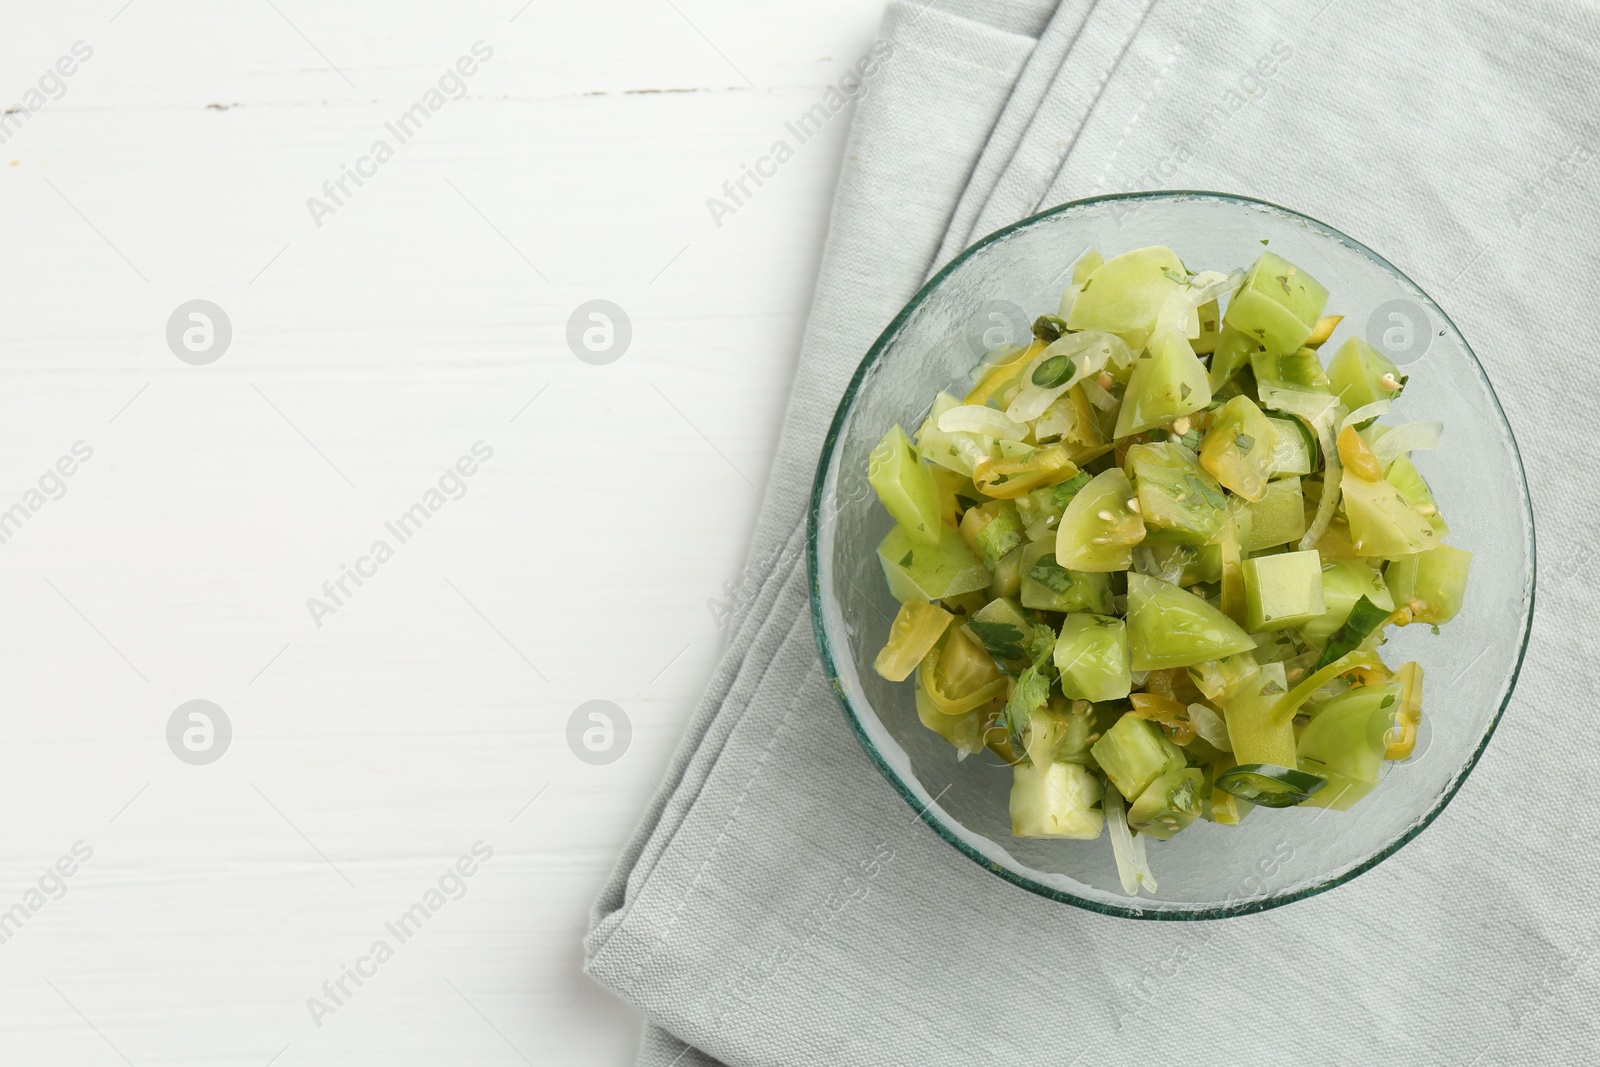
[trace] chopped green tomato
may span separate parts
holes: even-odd
[[[1007,679],[983,648],[960,628],[949,629],[941,646],[924,658],[918,670],[918,683],[937,709],[947,715],[965,714],[1004,695],[1007,688]]]
[[[994,501],[966,510],[961,521],[960,535],[974,554],[978,555],[986,568],[994,569],[1000,559],[1023,543],[1022,523],[1015,505],[1008,501]]]
[[[1099,807],[1103,793],[1100,778],[1085,766],[1069,763],[1052,763],[1042,770],[1024,761],[1013,768],[1013,784],[1010,796],[1010,812],[1013,836],[1027,838],[1060,838],[1092,840],[1100,836],[1104,827],[1104,814]]]
[[[1199,307],[1197,313],[1200,329],[1199,336],[1193,339],[1192,346],[1197,354],[1209,354],[1215,351],[1219,339],[1220,329],[1220,309],[1217,301],[1213,300]]]
[[[981,497],[969,477],[943,467],[929,464],[927,468],[934,481],[939,496],[939,519],[944,524],[958,529],[960,518],[966,509],[976,505]]]
[[[1031,714],[1024,735],[1024,750],[1036,769],[1042,772],[1052,763],[1065,762],[1091,766],[1089,747],[1099,737],[1098,718],[1091,705],[1080,700],[1070,705],[1059,697],[1052,697],[1047,707],[1036,710]]]
[[[889,640],[876,658],[874,668],[879,675],[891,681],[897,682],[905,680],[936,645],[953,619],[950,613],[935,605],[918,601],[909,601],[902,604],[891,626]]]
[[[1132,670],[1142,671],[1186,666],[1255,649],[1255,642],[1236,624],[1220,611],[1196,595],[1169,583],[1139,573],[1129,573],[1128,578],[1128,598],[1127,617]]]
[[[996,453],[991,439],[976,433],[943,431],[938,428],[939,417],[962,403],[946,393],[940,393],[935,400],[929,415],[917,433],[917,445],[919,454],[928,461],[970,478],[978,461],[993,457]]]
[[[1246,594],[1246,629],[1253,633],[1297,627],[1323,615],[1325,607],[1322,591],[1321,561],[1315,549],[1249,558],[1242,563]]]
[[[1181,445],[1165,442],[1133,445],[1127,452],[1127,469],[1132,474],[1140,506],[1139,513],[1146,527],[1148,541],[1202,546],[1215,539],[1225,518],[1226,500],[1217,481],[1198,464],[1190,451]]]
[[[1357,560],[1342,560],[1324,564],[1322,568],[1322,590],[1325,609],[1323,615],[1300,626],[1301,635],[1314,645],[1321,645],[1341,629],[1358,601],[1365,599],[1383,610],[1386,615],[1393,612],[1395,605],[1389,590],[1377,570]]]
[[[1127,816],[1131,828],[1159,840],[1168,840],[1193,823],[1200,813],[1204,773],[1196,767],[1168,772],[1150,784],[1130,807]]]
[[[1401,497],[1429,522],[1438,538],[1443,539],[1449,535],[1449,528],[1439,511],[1436,501],[1429,487],[1409,457],[1402,455],[1392,462],[1385,475],[1385,480],[1399,491]]]
[[[1020,563],[1021,600],[1024,607],[1055,612],[1089,611],[1109,614],[1113,605],[1109,574],[1102,572],[1086,572],[1069,570],[1058,565],[1054,554],[1055,540],[1048,538],[1023,547]]]
[[[986,713],[980,709],[957,715],[944,714],[933,702],[919,684],[915,692],[915,702],[919,720],[923,725],[937,734],[964,755],[971,755],[983,749],[984,743]]]
[[[1118,414],[1113,436],[1122,438],[1171,423],[1175,419],[1206,407],[1211,402],[1211,390],[1206,370],[1186,338],[1168,330],[1160,330],[1151,337],[1147,349],[1136,359]]]
[[[1315,350],[1308,347],[1303,347],[1286,355],[1258,351],[1252,358],[1252,369],[1258,385],[1314,393],[1331,393],[1330,380],[1325,373]]]
[[[1286,675],[1282,663],[1270,663],[1261,666],[1256,676],[1221,702],[1235,758],[1244,763],[1271,763],[1283,766],[1295,766],[1296,752],[1292,717],[1277,722],[1273,714],[1275,706],[1287,693]]]
[[[998,560],[992,572],[993,577],[988,591],[990,597],[1017,597],[1020,592],[1020,569],[1021,559],[1025,546],[1020,546],[1013,549]]]
[[[1228,520],[1222,531],[1218,546],[1219,556],[1219,602],[1223,613],[1237,624],[1243,625],[1245,617],[1244,585],[1242,571],[1242,561],[1244,557],[1244,542],[1249,536],[1250,517],[1247,504],[1240,499],[1230,499]]]
[[[1223,322],[1260,341],[1270,351],[1280,353],[1293,352],[1305,344],[1318,324],[1328,297],[1327,290],[1312,277],[1273,253],[1264,252],[1249,270],[1243,285],[1229,303]]]
[[[1101,614],[1073,613],[1067,615],[1054,647],[1053,660],[1058,671],[1061,691],[1067,698],[1103,702],[1126,698],[1131,690],[1130,657],[1125,623],[1121,619]]]
[[[914,542],[931,545],[939,540],[939,493],[931,474],[901,428],[897,425],[892,427],[870,454],[868,460],[868,480],[884,507]]]
[[[1072,570],[1094,572],[1126,570],[1131,566],[1131,547],[1144,539],[1145,527],[1140,515],[1129,505],[1136,500],[1131,482],[1120,468],[1113,467],[1095,477],[1072,497],[1058,525],[1055,557],[1058,564]]]
[[[1221,580],[1221,551],[1220,542],[1197,547],[1189,545],[1156,542],[1145,544],[1155,569],[1151,573],[1164,579],[1173,574],[1179,575],[1175,584],[1188,586],[1200,583],[1215,583]]]
[[[1239,693],[1245,685],[1256,679],[1260,672],[1260,666],[1251,653],[1203,662],[1189,666],[1187,672],[1191,680],[1206,699],[1216,703],[1222,703]]]
[[[1385,481],[1369,481],[1347,469],[1339,482],[1353,546],[1363,556],[1391,559],[1424,551],[1438,544],[1438,538],[1428,521],[1409,505],[1394,486]]]
[[[1091,248],[1081,256],[1074,265],[1072,279],[1074,285],[1081,286],[1105,261],[1101,253],[1096,249]]]
[[[939,524],[939,541],[932,546],[913,543],[902,525],[893,527],[878,548],[878,555],[892,595],[901,602],[938,600],[990,587],[991,576],[981,560],[971,552],[955,529]]]
[[[1015,600],[1008,598],[997,598],[969,616],[964,626],[966,633],[984,647],[993,659],[1008,666],[1019,667],[1029,661],[1029,639],[1035,623]]]
[[[1464,598],[1472,553],[1446,545],[1440,545],[1411,557],[1403,557],[1390,563],[1385,570],[1384,578],[1396,608],[1409,612],[1410,620],[1437,625],[1450,621],[1459,612]]]
[[[1347,409],[1353,411],[1380,400],[1393,400],[1399,396],[1406,381],[1392,362],[1358,337],[1352,336],[1345,340],[1329,363],[1328,374],[1333,389]]]
[[[1276,432],[1275,445],[1269,463],[1270,477],[1303,476],[1311,474],[1316,466],[1317,447],[1315,436],[1296,418],[1267,417]]]
[[[1313,774],[1272,764],[1253,763],[1238,765],[1218,775],[1214,785],[1217,789],[1256,805],[1277,808],[1295,806],[1303,803],[1327,784],[1325,779]]]
[[[1208,382],[1214,395],[1221,390],[1240,370],[1251,364],[1252,356],[1261,349],[1255,338],[1241,332],[1224,322],[1219,332],[1215,349],[1212,354],[1208,376]]]
[[[1320,707],[1300,735],[1298,742],[1299,765],[1329,779],[1329,794],[1317,805],[1346,809],[1369,792],[1379,781],[1392,711],[1400,696],[1400,685],[1390,684],[1352,689],[1328,701]]]
[[[1133,715],[1125,714],[1091,747],[1091,753],[1099,766],[1124,798],[1137,799],[1147,786],[1166,773],[1182,769],[1187,761],[1182,749],[1171,742],[1156,724]]]
[[[1121,335],[1136,349],[1142,347],[1166,298],[1187,279],[1182,260],[1169,248],[1155,246],[1129,251],[1104,262],[1084,279],[1067,322],[1071,330],[1100,330]]]
[[[1260,500],[1245,504],[1248,520],[1244,548],[1252,554],[1301,539],[1307,531],[1301,478],[1289,477],[1268,482],[1266,491]]]
[[[1014,501],[1024,525],[1028,540],[1036,541],[1054,533],[1057,525],[1071,499],[1090,481],[1092,476],[1088,472],[1080,471],[1067,480],[1048,487],[1034,490],[1019,497]]]
[[[1339,631],[1330,639],[1313,665],[1312,670],[1319,670],[1362,647],[1374,632],[1379,632],[1392,613],[1378,606],[1363,595],[1353,607]]]
[[[1273,461],[1277,451],[1279,434],[1273,423],[1249,397],[1239,396],[1231,399],[1218,410],[1200,448],[1199,464],[1224,487],[1250,501],[1261,500],[1274,473]]]

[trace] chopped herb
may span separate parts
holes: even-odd
[[[1054,634],[1049,626],[1035,625],[1029,649],[1034,661],[1018,677],[1012,692],[994,725],[1005,728],[1015,748],[1023,749],[1023,733],[1033,712],[1045,706],[1049,698],[1050,678],[1041,671],[1041,667],[1050,657],[1054,644]]]
[[[1264,238],[1258,242],[1265,246],[1269,243],[1268,239]]]
[[[1226,498],[1216,490],[1212,489],[1193,474],[1187,474],[1185,478],[1186,484],[1203,498],[1213,508],[1222,509],[1227,507]]]
[[[1049,344],[1057,340],[1067,329],[1067,323],[1057,316],[1049,315],[1042,315],[1032,323],[1032,334],[1039,341]]]
[[[1071,572],[1059,565],[1052,554],[1041,557],[1031,569],[1028,575],[1029,579],[1045,586],[1058,595],[1066,594],[1075,584]]]
[[[1186,401],[1192,393],[1191,387],[1186,383],[1180,383],[1180,399]]]
[[[1394,704],[1396,698],[1392,695],[1390,695],[1385,697],[1379,706],[1379,710],[1387,709]]]
[[[1439,635],[1440,631],[1438,624],[1432,624],[1430,627],[1432,634],[1436,636]]]
[[[1287,274],[1276,276],[1276,279],[1280,284],[1286,294],[1290,294],[1292,292]]]
[[[1169,279],[1179,284],[1188,284],[1188,277],[1185,275],[1167,267],[1161,267],[1162,273]]]
[[[1069,382],[1076,373],[1076,366],[1068,356],[1056,355],[1042,362],[1034,371],[1032,377],[1033,384],[1045,388],[1054,388]]]
[[[1255,439],[1247,434],[1241,433],[1237,433],[1234,442],[1235,446],[1242,452],[1249,452],[1253,447],[1255,443]]]
[[[1087,471],[1080,471],[1070,479],[1051,487],[1052,501],[1058,507],[1064,510],[1073,498],[1089,481],[1091,477]]]
[[[977,501],[958,493],[955,498],[958,504],[964,509],[969,509],[980,506]]]
[[[1080,289],[1080,293],[1087,291],[1092,283],[1093,279],[1092,276],[1083,283]]]
[[[1018,627],[1010,623],[969,620],[967,625],[993,657],[1002,661],[1016,661],[1024,658],[1023,637]]]
[[[913,551],[908,551],[899,561],[900,566],[905,567],[911,567],[913,560]]]

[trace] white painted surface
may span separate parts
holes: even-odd
[[[0,148],[0,512],[21,501],[28,516],[0,547],[0,812],[0,911],[28,901],[43,872],[81,840],[94,854],[0,946],[0,1062],[22,1064],[629,1063],[638,1033],[636,1014],[578,974],[586,908],[657,781],[721,641],[706,604],[737,571],[771,453],[823,236],[845,123],[837,119],[719,230],[704,203],[871,44],[877,0],[544,0],[465,4],[147,1],[11,6],[0,39],[0,103],[17,102],[79,40],[94,53]],[[494,58],[319,229],[305,205],[479,39]],[[592,297],[613,300],[631,315],[635,338],[620,362],[591,367],[567,351],[567,316]],[[580,763],[565,744],[567,717],[589,699],[615,700],[633,721],[632,749],[609,767]],[[163,337],[170,312],[195,297],[217,302],[233,322],[232,347],[208,367],[180,363]],[[198,697],[224,708],[235,734],[222,760],[197,768],[168,751],[165,725],[178,704]],[[384,530],[479,440],[494,454],[407,544]],[[385,929],[480,840],[494,853],[405,945]],[[305,602],[380,537],[397,550],[319,629]],[[397,950],[319,1029],[306,1002],[382,937]],[[26,493],[79,440],[94,452],[35,512]]]

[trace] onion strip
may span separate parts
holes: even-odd
[[[1385,470],[1399,457],[1414,451],[1425,451],[1437,448],[1443,431],[1443,423],[1436,421],[1416,421],[1393,427],[1370,447],[1380,466]]]

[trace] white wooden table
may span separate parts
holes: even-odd
[[[10,6],[0,36],[0,104],[22,105],[0,124],[0,692],[0,1064],[630,1063],[640,1021],[578,972],[587,907],[660,776],[721,641],[708,604],[736,574],[776,437],[847,124],[839,117],[718,227],[705,206],[871,45],[878,0],[502,0],[490,3],[106,0]],[[622,759],[591,766],[568,749],[568,718],[591,699],[620,706],[633,730]],[[613,363],[584,362],[567,345],[568,317],[595,298],[625,309],[633,339]],[[181,316],[169,347],[168,317],[191,300],[211,301],[232,325]],[[192,700],[211,701],[222,716],[168,722]]]

